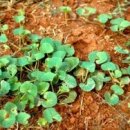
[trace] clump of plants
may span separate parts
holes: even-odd
[[[129,21],[125,19],[123,15],[125,10],[126,10],[126,8],[129,4],[129,2],[127,1],[125,1],[122,3],[117,2],[117,6],[112,12],[108,13],[103,13],[98,15],[96,19],[95,17],[95,20],[98,21],[104,25],[106,25],[108,22],[110,25],[110,29],[114,32],[123,32],[126,28],[130,27],[130,23]],[[96,14],[96,8],[91,7],[87,6],[82,6],[84,7],[78,7],[76,10],[76,14],[81,17],[85,20],[88,20],[88,17],[94,14]]]
[[[80,77],[81,79],[79,85],[80,88],[84,91],[90,92],[91,91],[94,89],[98,91],[99,91],[103,88],[104,84],[104,83],[108,83],[108,82],[112,84],[111,88],[110,86],[110,91],[105,93],[104,97],[107,103],[111,105],[115,105],[119,103],[119,96],[123,94],[124,94],[123,86],[124,88],[124,86],[129,84],[130,82],[130,78],[128,73],[124,73],[124,69],[120,68],[119,67],[118,65],[112,62],[108,53],[104,51],[92,51],[88,56],[88,61],[81,61],[79,65],[80,66],[75,73],[76,77]]]
[[[113,18],[112,15],[108,14],[100,14],[97,19],[97,20],[103,24],[106,24],[110,19],[110,25],[111,23],[110,28],[113,32],[121,32],[125,30],[126,28],[130,27],[130,22],[124,19],[125,18],[119,18],[121,17],[117,18]]]
[[[117,6],[113,11],[109,13],[99,14],[97,18],[97,20],[101,23],[105,25],[106,23],[110,23],[110,29],[114,32],[123,32],[126,28],[130,27],[130,21],[126,20],[124,17],[124,11],[126,11],[126,7],[130,4],[129,3],[127,0],[125,1],[124,1],[121,3],[120,4],[118,0],[117,2]]]
[[[1,100],[5,97],[11,97],[10,101],[4,103],[0,110],[0,127],[5,128],[9,128],[16,124],[27,125],[31,116],[27,111],[31,109],[40,107],[42,110],[41,116],[36,123],[41,126],[45,126],[56,121],[60,122],[63,118],[61,116],[55,108],[56,105],[66,104],[74,102],[77,96],[75,88],[79,86],[83,91],[88,92],[95,90],[99,91],[105,86],[103,85],[107,83],[111,84],[110,90],[103,95],[107,103],[111,105],[115,105],[119,103],[119,98],[124,92],[123,87],[130,83],[130,67],[126,68],[119,68],[119,66],[111,61],[110,55],[104,51],[95,51],[91,52],[88,56],[88,60],[82,62],[78,57],[74,56],[75,50],[71,45],[67,44],[63,44],[59,41],[53,39],[49,37],[42,37],[36,34],[32,34],[31,31],[27,30],[24,26],[25,14],[23,10],[19,10],[18,14],[14,17],[14,21],[20,26],[12,31],[15,37],[18,37],[19,42],[18,42],[21,47],[19,51],[21,51],[23,55],[20,57],[15,56],[16,52],[12,55],[7,55],[0,57],[0,96]],[[129,54],[128,50],[124,50],[120,47],[115,49],[124,54]],[[3,29],[2,33],[8,29],[7,25],[3,25]],[[6,43],[7,41],[4,37],[2,43]],[[27,39],[29,43],[27,45],[25,39]]]

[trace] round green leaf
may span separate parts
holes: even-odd
[[[67,74],[64,81],[66,85],[70,88],[75,88],[77,85],[76,79],[72,76],[68,74]]]
[[[4,31],[8,30],[8,24],[4,24],[0,29],[0,30],[4,32]]]
[[[124,91],[119,85],[115,84],[111,86],[111,90],[113,90],[115,94],[120,95],[124,94]]]
[[[119,70],[115,70],[114,73],[114,77],[116,78],[120,78],[122,76],[122,72]]]
[[[53,68],[54,66],[57,70],[62,64],[62,59],[57,57],[53,57],[51,58],[47,58],[45,61],[45,63],[48,68]]]
[[[37,125],[44,126],[48,123],[47,122],[45,118],[39,118],[37,122],[39,124]]]
[[[76,13],[80,16],[85,16],[85,12],[86,12],[84,8],[79,7],[79,8],[76,9]]]
[[[130,83],[130,78],[127,76],[123,77],[120,79],[120,84],[122,85],[126,85]]]
[[[1,81],[0,92],[0,97],[3,96],[9,92],[10,88],[11,88],[9,83],[3,80]]]
[[[94,89],[96,85],[94,80],[92,78],[88,78],[87,81],[87,83],[86,84],[82,83],[79,84],[80,88],[84,91],[88,92]]]
[[[115,105],[119,103],[119,99],[118,95],[114,94],[111,95],[109,92],[106,92],[104,96],[106,102],[110,105]]]
[[[31,96],[36,97],[37,93],[37,87],[32,83],[28,81],[26,81],[21,85],[20,90],[21,93],[25,93],[29,95],[33,95]]]
[[[61,86],[60,86],[58,91],[60,94],[64,93],[68,93],[70,90],[70,88],[64,84]]]
[[[122,54],[129,54],[129,50],[125,49],[124,49],[119,45],[115,47],[114,50],[119,53]]]
[[[45,55],[44,54],[40,52],[36,52],[36,53],[32,55],[32,58],[34,58],[34,60],[38,61],[39,60],[43,58],[44,58]]]
[[[17,66],[21,66],[21,67],[31,64],[32,62],[30,58],[31,57],[25,56],[17,58]]]
[[[31,116],[27,113],[25,112],[20,112],[16,117],[16,121],[21,124],[25,125],[28,124],[28,120]]]
[[[10,62],[8,58],[6,57],[1,57],[0,60],[0,68],[5,66]]]
[[[101,64],[109,60],[109,56],[107,52],[103,51],[102,52],[98,52],[96,53],[97,57],[96,63],[99,64]]]
[[[15,75],[17,72],[17,66],[14,64],[10,64],[7,68],[7,70],[10,74],[11,76],[15,76]]]
[[[14,16],[14,19],[16,23],[20,23],[20,22],[24,21],[25,17],[24,15],[16,15],[18,16]]]
[[[96,13],[96,8],[86,6],[83,8],[85,8],[87,16],[91,15]]]
[[[107,71],[113,71],[117,69],[116,64],[115,64],[112,62],[107,62],[101,65],[102,70]]]
[[[53,81],[53,80],[56,75],[57,74],[55,74],[51,72],[44,72],[36,70],[34,72],[33,70],[30,74],[30,78],[33,78],[37,80],[38,81],[46,81],[44,82],[49,81]]]
[[[64,13],[68,13],[72,11],[71,7],[67,6],[61,6],[60,5],[59,10]]]
[[[42,106],[46,108],[55,106],[57,103],[57,95],[53,92],[48,92],[50,91],[44,93],[44,99],[46,99],[42,102]]]
[[[59,122],[63,119],[62,118],[58,112],[53,108],[48,108],[43,111],[43,116],[48,123],[51,123],[55,121],[55,120]]]
[[[41,52],[46,53],[52,53],[54,51],[53,44],[53,40],[52,39],[47,37],[47,38],[42,39],[40,43],[40,47],[39,48]]]
[[[0,43],[6,43],[8,40],[7,36],[5,35],[7,34],[1,34],[0,37]]]
[[[57,57],[63,59],[65,57],[66,53],[65,51],[57,51],[53,53],[52,57]]]
[[[64,61],[66,62],[66,65],[67,63],[69,67],[68,72],[72,71],[72,70],[78,66],[79,62],[79,58],[75,57],[68,57],[67,59],[66,57]]]
[[[11,113],[15,115],[17,114],[17,106],[15,104],[11,102],[7,102],[4,107],[5,110],[9,113]]]
[[[77,96],[77,93],[74,91],[70,91],[68,97],[61,101],[61,103],[66,104],[68,104],[74,102]]]
[[[36,34],[30,34],[29,39],[33,42],[38,42],[42,37]]]
[[[69,44],[64,44],[66,45],[62,45],[64,51],[65,51],[67,56],[73,56],[75,51],[73,46]],[[60,50],[60,49],[59,48],[59,50]]]
[[[97,57],[97,55],[98,51],[92,51],[92,52],[88,54],[88,57],[89,61],[94,62],[96,61]]]
[[[1,111],[0,109],[0,126],[2,126],[4,128],[8,128],[12,126],[13,124],[14,126],[15,120],[15,115],[11,114],[9,114],[6,110],[2,109]]]
[[[96,68],[96,67],[95,63],[91,62],[84,61],[82,62],[81,63],[80,67],[83,68],[87,69],[89,72],[94,72]]]
[[[37,86],[38,90],[38,93],[42,95],[49,89],[49,83],[47,82],[39,82]]]
[[[108,14],[100,14],[98,17],[98,21],[104,24],[110,19],[112,18],[112,15]]]

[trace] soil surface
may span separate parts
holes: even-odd
[[[9,24],[10,29],[7,33],[9,37],[9,43],[10,49],[5,51],[2,45],[0,45],[0,55],[13,54],[15,50],[17,56],[22,55],[18,50],[22,45],[18,47],[18,39],[11,34],[12,29],[18,26],[13,20],[12,17],[17,13],[17,9],[24,8],[26,12],[26,20],[25,25],[27,29],[42,36],[49,36],[53,38],[61,41],[64,43],[68,43],[73,45],[76,51],[75,55],[83,60],[87,59],[87,54],[94,50],[104,50],[108,52],[111,56],[113,61],[120,66],[124,65],[121,63],[122,55],[118,54],[114,51],[114,46],[119,45],[125,47],[124,43],[130,39],[130,29],[125,30],[123,34],[113,33],[110,29],[94,20],[97,15],[101,13],[106,13],[111,11],[116,8],[117,4],[116,0],[62,0],[53,0],[51,1],[47,0],[43,2],[41,1],[38,2],[34,0],[27,3],[26,1],[22,1],[16,4],[11,7],[2,7],[1,10],[0,19],[2,19],[2,23],[6,23]],[[77,90],[79,94],[75,102],[71,104],[67,105],[60,105],[56,106],[56,108],[63,118],[63,121],[60,123],[54,123],[46,128],[42,128],[36,125],[36,120],[41,114],[41,109],[36,109],[31,111],[32,118],[31,118],[29,127],[24,128],[23,126],[19,126],[17,129],[23,130],[27,129],[28,130],[130,130],[130,110],[127,106],[130,101],[130,86],[126,86],[125,95],[121,97],[121,102],[117,106],[113,107],[106,104],[103,98],[104,92],[111,86],[108,84],[103,87],[103,90],[99,92],[95,91],[88,93]],[[97,14],[91,17],[87,20],[78,17],[75,13],[76,8],[85,4],[97,9]],[[56,10],[60,5],[67,5],[71,7],[73,11],[68,17],[66,21],[62,13],[57,13]],[[130,8],[128,7],[124,14],[126,19],[130,21]],[[16,129],[15,127],[11,129]]]

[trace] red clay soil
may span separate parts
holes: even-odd
[[[124,32],[126,34],[119,34],[111,32],[108,28],[93,20],[96,15],[91,17],[89,21],[86,21],[76,16],[75,11],[76,8],[85,4],[97,8],[97,14],[106,13],[112,10],[116,7],[116,0],[70,0],[69,2],[65,1],[61,2],[61,0],[53,0],[50,2],[48,1],[43,3],[39,2],[28,5],[22,2],[14,6],[8,10],[4,10],[2,15],[0,16],[3,20],[3,23],[9,24],[10,30],[7,32],[10,40],[8,44],[12,48],[5,52],[1,47],[0,51],[0,55],[11,54],[18,50],[17,40],[10,32],[12,29],[18,26],[12,21],[12,16],[17,13],[17,9],[22,8],[26,9],[26,20],[25,24],[26,28],[30,30],[35,33],[37,33],[42,36],[49,36],[55,39],[60,40],[66,43],[73,44],[76,51],[75,55],[82,59],[87,59],[87,54],[94,50],[104,50],[108,52],[111,56],[113,61],[119,64],[119,66],[124,66],[121,63],[122,56],[115,53],[114,48],[118,44],[124,47],[124,43],[130,38],[130,31],[129,29]],[[125,95],[121,97],[121,103],[115,107],[110,106],[106,104],[102,97],[104,93],[110,86],[110,84],[106,84],[101,92],[97,92],[95,91],[88,93],[77,90],[79,94],[75,102],[69,105],[59,105],[55,107],[59,111],[63,118],[63,121],[60,123],[54,123],[46,128],[42,128],[36,125],[36,120],[41,114],[41,110],[37,109],[30,112],[32,114],[32,118],[28,127],[24,128],[23,126],[17,129],[23,130],[27,129],[28,130],[130,130],[130,110],[127,106],[128,102],[130,102],[130,86],[126,86],[125,92],[126,91]],[[73,13],[68,16],[67,25],[63,14],[55,13],[57,7],[62,5],[68,5],[72,7],[74,13]],[[130,20],[130,9],[129,7],[125,13],[126,20]],[[13,46],[11,41],[15,41]]]

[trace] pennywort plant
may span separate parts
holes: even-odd
[[[9,55],[0,57],[0,97],[8,96],[9,95],[13,97],[12,101],[5,103],[0,111],[0,127],[8,128],[17,123],[21,124],[26,125],[31,117],[31,115],[25,111],[28,109],[32,109],[37,107],[41,107],[43,109],[41,117],[37,121],[38,125],[44,126],[55,121],[60,121],[63,119],[54,107],[58,104],[66,104],[74,102],[77,96],[75,89],[78,85],[84,92],[89,92],[94,90],[99,91],[103,88],[104,84],[111,83],[110,91],[107,91],[104,95],[106,102],[111,105],[115,105],[120,102],[120,97],[124,92],[123,88],[130,83],[130,67],[126,68],[119,68],[119,66],[111,61],[110,55],[104,51],[94,51],[89,54],[87,61],[81,61],[76,57],[74,55],[74,48],[70,45],[64,44],[49,37],[45,37],[43,38],[35,34],[31,34],[27,37],[33,43],[22,48],[23,56],[17,58]],[[118,51],[124,53],[129,53],[124,49],[118,47]]]
[[[8,24],[2,24],[4,25],[0,25],[0,43],[6,43],[8,40],[6,33],[5,33],[8,29]]]
[[[59,8],[59,12],[63,13],[64,15],[64,17],[67,23],[68,13],[69,15],[72,11],[71,7],[69,6],[60,6]]]
[[[96,13],[96,8],[91,7],[87,6],[82,6],[84,7],[80,7],[76,9],[77,16],[78,15],[82,17],[88,17]]]
[[[114,48],[116,52],[122,54],[126,56],[127,57],[123,60],[121,61],[124,63],[128,64],[129,66],[130,62],[130,51],[128,49],[124,49],[124,48],[118,45],[119,46],[115,46],[115,48]]]
[[[1,98],[9,94],[15,98],[10,102],[6,103],[1,111],[0,120],[0,126],[6,128],[10,127],[16,123],[19,123],[25,125],[28,123],[28,119],[32,116],[24,111],[28,106],[31,110],[35,107],[43,107],[43,114],[38,121],[38,125],[45,125],[54,121],[61,121],[62,117],[60,115],[55,109],[54,107],[57,103],[64,104],[73,102],[76,99],[77,95],[73,88],[77,87],[77,82],[75,77],[71,74],[76,67],[77,67],[79,63],[79,59],[73,56],[74,54],[74,48],[67,44],[64,45],[60,42],[52,39],[48,37],[42,38],[36,34],[32,34],[28,37],[32,42],[32,44],[22,48],[24,54],[22,57],[4,56],[0,58],[0,77],[1,81],[0,96]],[[32,67],[33,63],[34,65],[38,62],[42,63],[39,67],[38,63],[35,67]],[[25,77],[21,77],[25,72],[26,76]],[[9,109],[6,109],[9,103]]]
[[[130,27],[130,22],[126,20],[125,19],[120,17],[116,18],[113,18],[112,14],[102,14],[98,15],[97,19],[100,23],[105,24],[109,21],[110,21],[110,29],[114,32],[121,32],[125,30],[126,28]]]
[[[19,24],[19,27],[14,29],[13,32],[14,35],[18,37],[19,41],[19,45],[21,45],[21,44],[25,45],[25,40],[24,40],[27,35],[31,33],[31,32],[24,27],[25,15],[25,13],[23,9],[19,9],[21,10],[18,10],[17,16],[16,14],[13,19],[14,19],[15,22]]]
[[[119,96],[123,94],[124,94],[124,92],[123,87],[129,84],[130,82],[130,78],[128,73],[124,73],[123,71],[128,72],[126,71],[130,68],[127,68],[127,70],[123,70],[122,68],[119,68],[119,66],[111,61],[111,59],[108,53],[104,51],[92,51],[88,56],[88,61],[80,61],[79,66],[75,73],[75,76],[80,79],[79,87],[84,91],[89,92],[95,89],[96,91],[100,91],[103,87],[105,83],[110,83],[113,85],[110,87],[110,91],[107,91],[104,95],[104,97],[107,103],[111,105],[115,105],[119,103]],[[122,52],[126,52],[126,50]],[[121,52],[121,49],[120,50]]]

